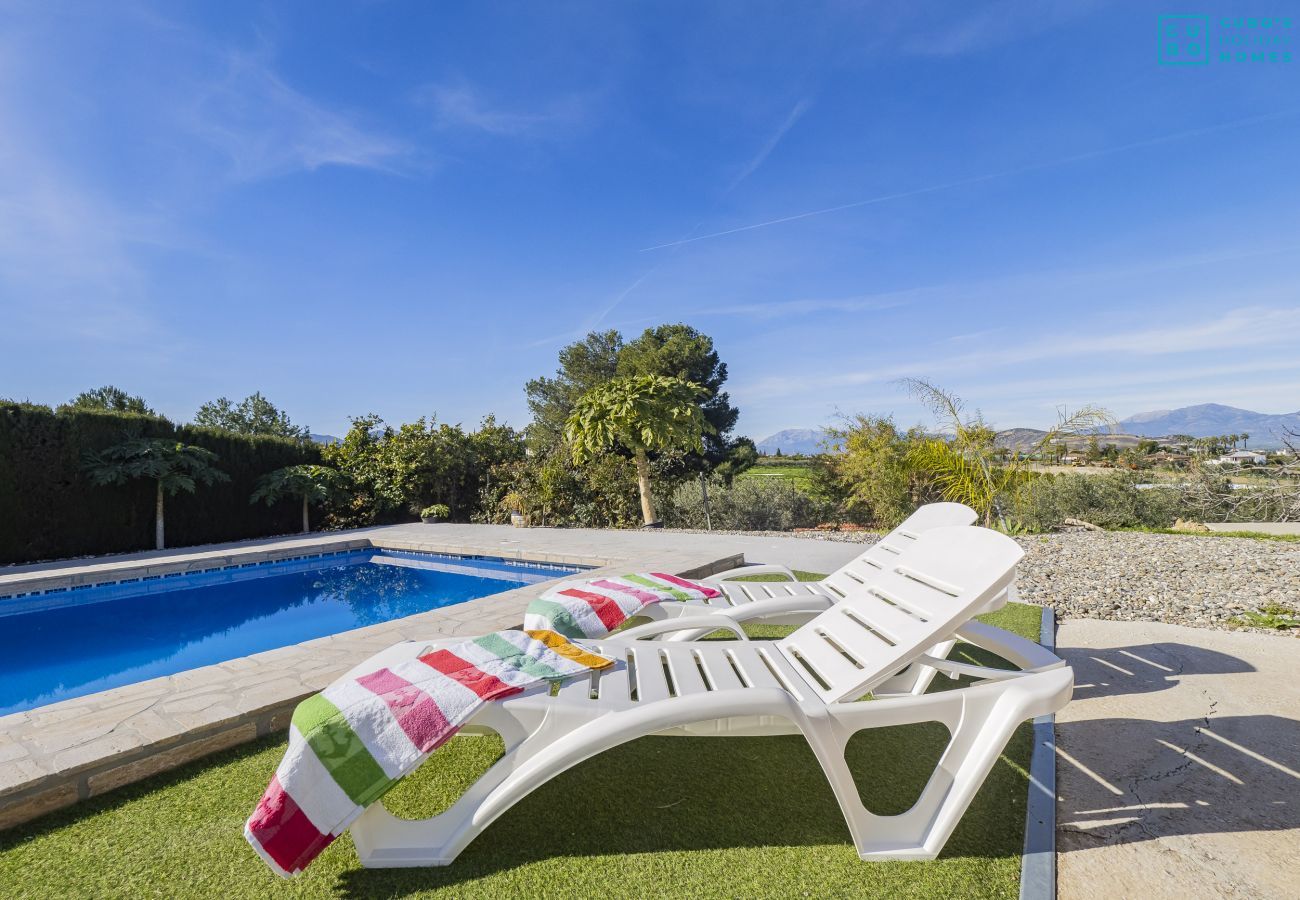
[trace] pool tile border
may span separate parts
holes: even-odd
[[[540,583],[431,611],[0,717],[0,830],[285,728],[296,704],[369,655],[400,640],[470,635],[519,625],[527,603],[546,588]],[[39,583],[41,591],[70,592],[112,578],[111,583],[126,583],[215,568],[254,566],[326,548],[335,554],[370,549],[590,567],[592,577],[618,574],[632,568],[673,572],[697,578],[741,564],[744,556],[668,550],[621,558],[479,546],[471,543],[414,540],[374,531],[337,540],[273,542],[268,546],[185,552],[164,560],[144,558],[73,564],[20,579],[11,574],[0,576],[0,593],[18,581]]]
[[[450,561],[470,560],[523,568],[532,568],[576,575],[593,567],[589,565],[567,564],[527,559],[513,559],[481,554],[460,554],[371,546],[273,557],[247,562],[233,562],[225,565],[190,569],[150,575],[130,575],[130,570],[125,570],[115,579],[33,589],[23,592],[0,593],[0,622],[7,616],[38,610],[49,610],[178,589],[167,580],[179,578],[204,578],[202,582],[187,586],[200,587],[246,580],[236,576],[246,574],[253,578],[262,577],[262,573],[246,571],[275,565],[282,566],[284,574],[319,568],[320,561],[354,556],[379,551],[413,559],[425,558]],[[75,593],[87,590],[99,592],[92,601]],[[150,589],[126,588],[145,582],[156,582]],[[50,598],[61,595],[64,602],[51,602]],[[285,566],[286,563],[301,563],[301,566]]]

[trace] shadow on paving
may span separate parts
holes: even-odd
[[[1300,829],[1300,721],[1272,715],[1251,716],[1213,716],[1169,722],[1108,718],[1058,724],[1058,780],[1060,794],[1069,800],[1057,809],[1061,851],[1184,835]]]
[[[1276,715],[1216,715],[1216,703],[1204,693],[1205,716],[1167,721],[1113,717],[1057,722],[1058,792],[1066,800],[1057,811],[1061,852],[1182,835],[1285,830],[1300,826],[1300,721]],[[1125,697],[1173,689],[1187,676],[1246,674],[1257,670],[1249,663],[1229,654],[1181,643],[1155,642],[1127,647],[1062,649],[1062,654],[1076,671],[1075,701],[1117,697],[1108,709],[1125,711]],[[1173,714],[1186,710],[1185,702],[1168,706]]]
[[[1183,675],[1234,674],[1254,672],[1255,668],[1245,661],[1231,655],[1187,644],[1161,642],[1119,648],[1085,649],[1061,648],[1060,654],[1073,667],[1075,674],[1074,701],[1085,700],[1099,697],[1156,692],[1175,687]]]

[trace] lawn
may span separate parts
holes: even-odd
[[[809,485],[813,477],[813,472],[811,466],[803,465],[773,465],[760,463],[744,471],[739,477],[744,478],[752,477],[763,478],[782,478],[791,480],[801,487]]]
[[[370,870],[360,868],[349,835],[342,836],[304,875],[282,882],[265,867],[242,839],[242,824],[281,758],[284,735],[271,736],[0,834],[0,895],[6,898],[103,897],[654,897],[659,896],[732,897],[847,896],[1016,898],[1032,733],[1022,725],[937,862],[864,863],[857,858],[836,803],[802,738],[643,738],[603,754],[547,783],[504,816],[446,868]],[[943,726],[929,724],[861,733],[848,747],[866,804],[880,813],[901,812],[917,797],[947,738]],[[501,751],[495,737],[456,737],[385,799],[398,815],[427,816],[445,808]],[[1037,639],[1040,609],[1017,604],[982,619]],[[754,628],[753,637],[777,637],[787,629]]]

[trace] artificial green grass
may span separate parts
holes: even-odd
[[[284,735],[271,736],[0,833],[0,896],[7,898],[86,897],[639,897],[927,897],[1011,898],[1017,896],[1032,730],[1025,724],[1016,733],[938,861],[865,863],[858,859],[831,791],[806,743],[798,736],[728,739],[647,737],[608,751],[550,781],[505,814],[449,867],[369,870],[360,868],[350,836],[344,835],[300,877],[284,882],[270,872],[242,839],[242,826],[283,754]],[[901,812],[918,796],[947,740],[946,730],[936,723],[861,732],[847,750],[867,806],[882,814]],[[502,753],[496,737],[457,736],[384,799],[390,811],[419,818],[442,810]],[[1014,604],[981,620],[1037,639],[1040,608]],[[780,636],[790,629],[759,625],[750,632],[755,638]],[[973,647],[962,655],[988,663]],[[956,686],[940,676],[935,690]]]

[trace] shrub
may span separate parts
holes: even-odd
[[[1104,528],[1144,527],[1168,528],[1185,510],[1184,491],[1174,486],[1143,489],[1136,487],[1145,480],[1133,473],[1121,473],[1100,475],[1069,474],[1036,476],[1021,488],[1012,501],[1012,518],[1032,530],[1048,530],[1058,527],[1068,518],[1079,519]]]
[[[446,520],[450,514],[450,508],[445,504],[433,504],[422,509],[420,513],[421,518],[431,518],[441,520]]]
[[[811,527],[835,518],[835,504],[804,491],[786,479],[738,478],[728,487],[716,478],[709,483],[709,509],[712,527],[716,529],[755,531],[782,531],[800,527]],[[698,482],[685,482],[660,500],[661,519],[666,526],[682,528],[706,528],[702,491]]]

